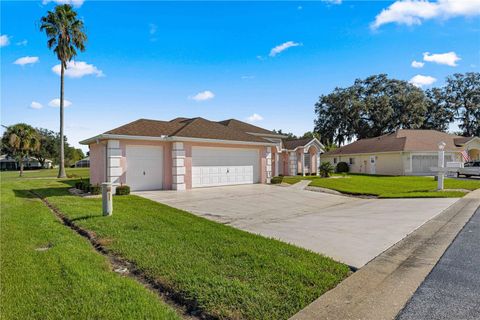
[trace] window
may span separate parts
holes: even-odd
[[[355,158],[349,158],[349,163],[350,165],[354,165],[355,163]]]
[[[337,162],[337,158],[334,158],[333,161],[335,165]]]

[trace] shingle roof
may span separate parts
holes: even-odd
[[[163,135],[170,136],[224,140],[255,142],[260,142],[269,143],[269,141],[257,136],[251,135],[232,127],[229,127],[223,124],[202,118],[177,118],[170,121],[162,121],[146,119],[140,119],[117,128],[104,132],[107,134],[158,137]]]
[[[414,130],[400,129],[393,133],[383,135],[379,137],[358,140],[350,144],[324,154],[325,155],[338,155],[347,154],[368,153],[383,152],[406,151],[438,151],[438,143],[442,141],[446,143],[445,151],[458,151],[462,149],[460,145],[473,138],[466,138],[434,130]]]
[[[298,147],[303,146],[310,142],[313,139],[311,138],[307,138],[303,139],[289,140],[284,140],[283,143],[283,148],[289,150],[293,150]]]
[[[246,133],[248,132],[251,133],[265,134],[272,135],[278,135],[278,134],[272,131],[256,126],[234,119],[230,119],[217,122],[229,128],[231,128],[239,130]]]

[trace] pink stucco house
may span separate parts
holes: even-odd
[[[317,174],[323,146],[317,139],[283,141],[285,137],[274,132],[234,119],[216,122],[201,118],[177,118],[170,121],[163,121],[140,119],[80,142],[90,147],[90,180],[92,184],[110,182],[114,185],[127,184],[134,190],[184,190],[193,188],[258,183],[270,183],[271,177],[276,175]]]

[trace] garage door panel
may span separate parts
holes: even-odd
[[[259,182],[259,151],[255,149],[223,148],[212,148],[194,147],[192,150],[192,187],[200,187],[241,184],[246,184]]]
[[[131,145],[126,147],[126,160],[127,164],[126,173],[126,183],[130,186],[132,191],[143,190],[155,190],[162,189],[163,185],[163,148],[157,146],[153,147],[149,146],[135,146]]]

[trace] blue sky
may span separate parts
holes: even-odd
[[[386,73],[395,78],[416,81],[425,88],[442,85],[446,76],[457,72],[480,71],[480,1],[472,0],[454,7],[446,0],[407,4],[390,1],[256,2],[104,2],[75,0],[74,4],[85,24],[88,37],[87,50],[79,54],[70,70],[73,77],[66,77],[65,98],[72,103],[66,110],[66,134],[72,144],[78,147],[78,141],[139,118],[167,120],[179,116],[193,117],[199,116],[214,120],[237,118],[270,129],[281,129],[299,134],[313,129],[314,105],[319,95],[328,93],[337,86],[348,86],[356,79],[379,73]],[[21,122],[58,131],[58,107],[51,106],[59,96],[59,77],[52,69],[58,62],[52,52],[46,48],[46,36],[38,31],[39,18],[55,6],[55,2],[29,1],[1,1],[1,124],[8,125]]]

